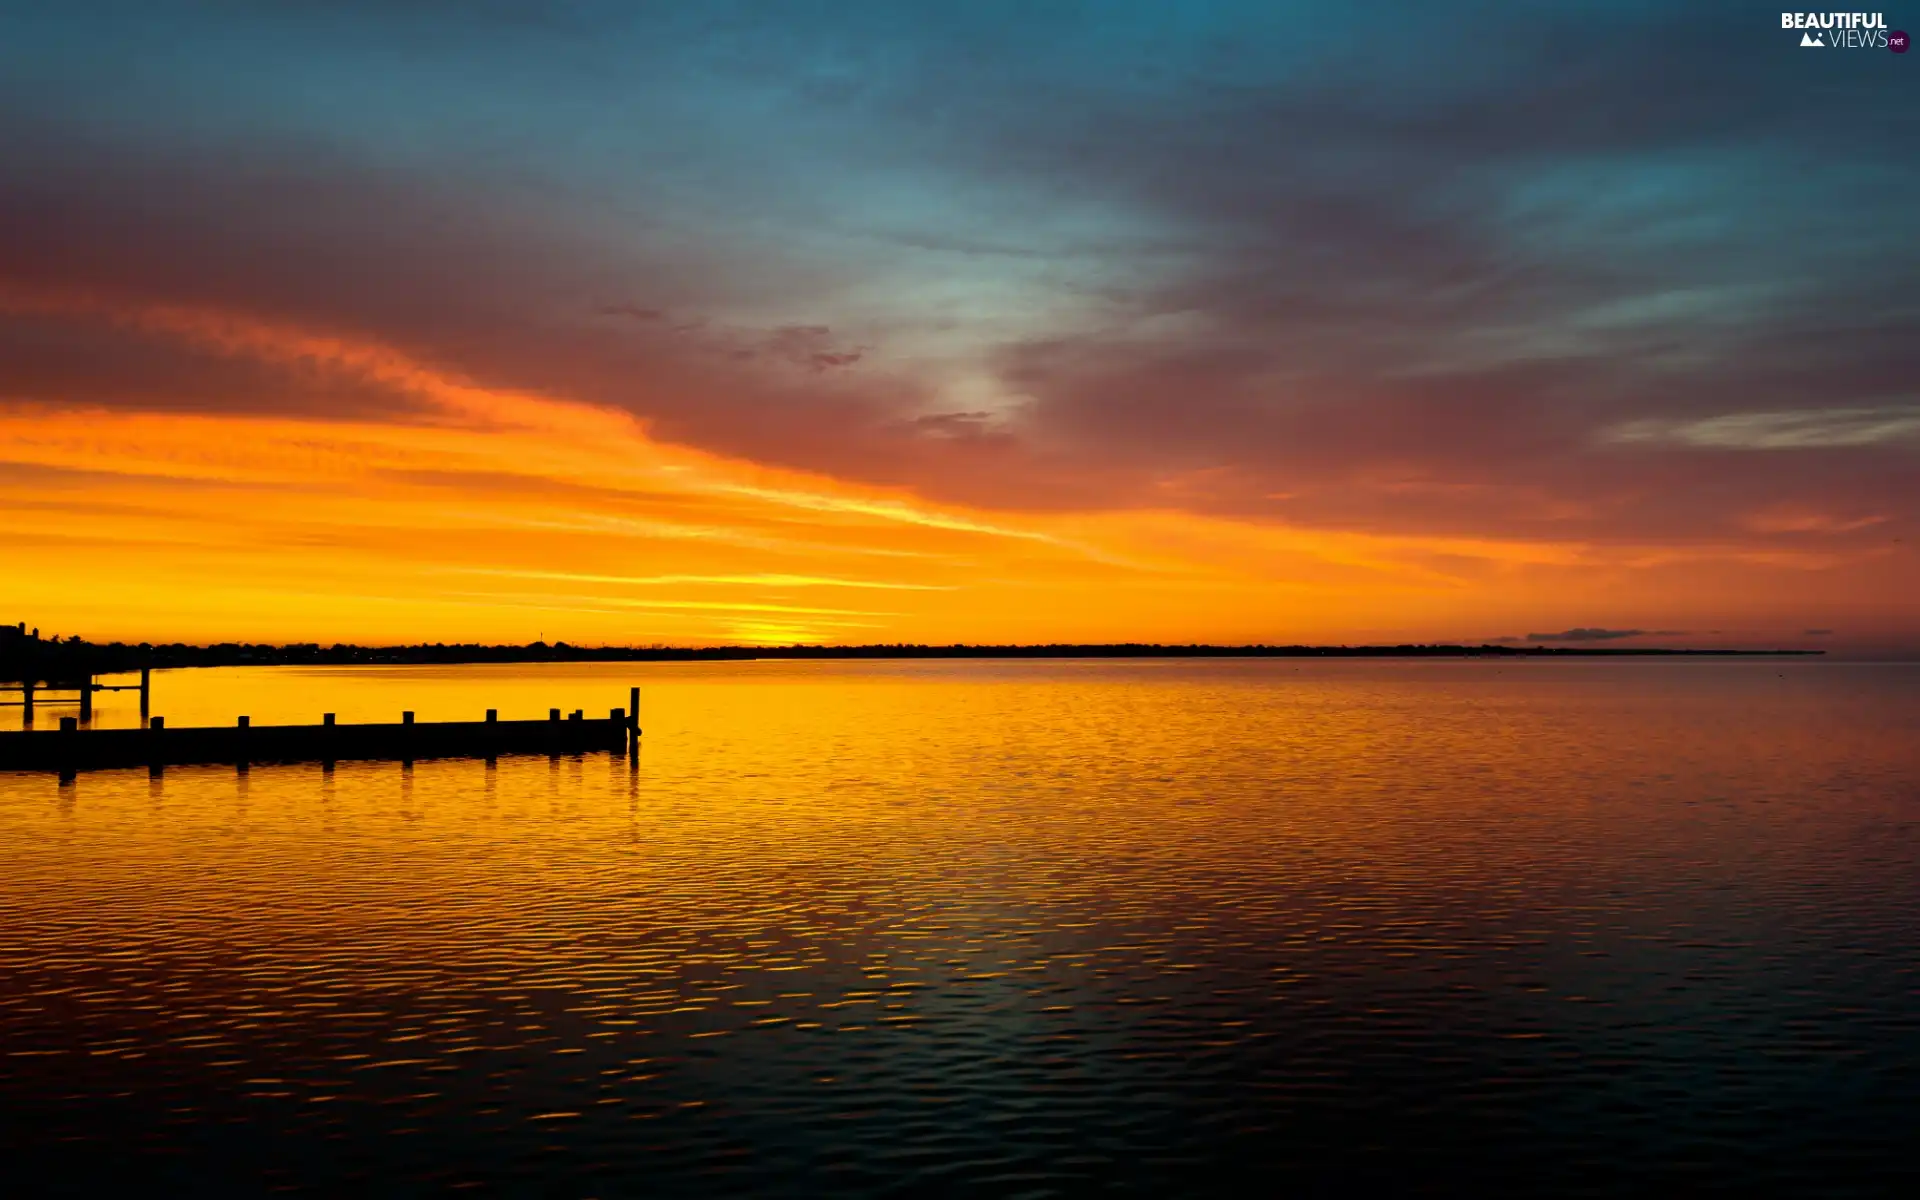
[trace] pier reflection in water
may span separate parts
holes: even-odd
[[[1920,1116],[1920,667],[1823,663],[1308,663],[1250,662],[752,664],[180,672],[155,677],[154,711],[179,724],[342,719],[541,717],[552,701],[604,712],[638,679],[646,706],[642,755],[213,769],[0,778],[0,1181],[80,1191],[116,1184],[190,1190],[496,1187],[573,1194],[928,1190],[1194,1189],[1252,1168],[1267,1186],[1624,1190],[1651,1184],[1873,1191],[1914,1173],[1903,1143]],[[136,721],[105,698],[97,722]]]

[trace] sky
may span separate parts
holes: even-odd
[[[1137,641],[1775,645],[1875,654],[1920,649],[1920,55],[1802,46],[1776,12],[1748,4],[833,3],[302,2],[112,3],[0,4],[0,609],[0,618],[101,640],[568,641],[585,644]]]

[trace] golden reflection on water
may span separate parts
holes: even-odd
[[[616,708],[642,686],[642,755],[229,768],[0,777],[0,1094],[36,1147],[122,1139],[183,1162],[210,1121],[244,1151],[203,1169],[236,1185],[371,1177],[449,1183],[520,1178],[535,1157],[583,1187],[645,1169],[662,1188],[810,1181],[855,1191],[908,1177],[982,1183],[1010,1170],[1062,1187],[1123,1172],[1150,1181],[1185,1157],[1315,1164],[1358,1110],[1384,1114],[1408,1163],[1508,1140],[1540,1176],[1658,1152],[1665,1139],[1768,1136],[1817,1166],[1807,1130],[1889,1117],[1870,1087],[1837,1108],[1808,1072],[1864,1070],[1871,1053],[1913,1065],[1912,932],[1896,917],[1920,899],[1916,668],[1773,663],[1290,663],[754,664],[227,670],[160,674],[153,709],[175,724],[393,719],[404,708],[427,720]],[[125,692],[101,706],[100,724],[132,723]]]

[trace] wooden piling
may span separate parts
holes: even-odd
[[[56,766],[61,782],[66,783],[72,781],[77,767],[77,757],[75,744],[78,734],[78,720],[74,717],[61,717],[59,721]]]

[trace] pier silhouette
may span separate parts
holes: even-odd
[[[479,721],[416,722],[410,710],[396,723],[340,724],[330,712],[316,725],[255,726],[245,714],[231,726],[167,727],[164,717],[153,716],[139,728],[85,729],[78,717],[61,717],[58,728],[0,733],[0,771],[54,771],[64,776],[87,770],[140,767],[158,770],[170,765],[317,762],[376,760],[408,762],[433,758],[579,754],[588,752],[637,753],[639,688],[633,687],[627,708],[613,708],[605,718],[591,718],[578,708],[564,718],[560,709],[550,709],[546,720],[501,720],[493,708]]]

